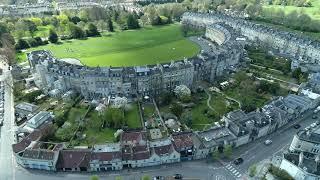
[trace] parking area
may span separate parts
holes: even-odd
[[[3,126],[4,118],[4,82],[2,81],[0,81],[0,126]]]

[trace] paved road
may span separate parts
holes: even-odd
[[[1,128],[0,133],[0,173],[1,177],[0,179],[9,180],[15,180],[15,164],[11,147],[11,143],[12,145],[14,141],[14,123],[13,114],[14,116],[13,109],[13,101],[12,90],[10,86],[12,83],[12,79],[11,75],[9,71],[7,71],[7,67],[2,64],[0,64],[0,68],[2,67],[4,70],[3,75],[0,76],[0,81],[4,81],[5,83],[4,105],[4,124]]]
[[[263,160],[268,158],[272,158],[273,156],[289,146],[292,140],[294,135],[300,129],[295,129],[291,126],[299,122],[302,129],[308,126],[318,119],[312,119],[313,112],[310,111],[304,114],[304,118],[293,121],[284,128],[266,137],[264,137],[258,140],[241,147],[237,148],[234,153],[233,158],[241,157],[244,159],[244,163],[237,167],[244,173],[252,164],[258,163]],[[267,146],[263,144],[266,139],[269,139],[273,141],[272,145]],[[319,117],[319,112],[318,115]]]
[[[135,170],[131,170],[128,172],[127,170],[118,172],[104,173],[96,174],[102,179],[113,179],[121,174],[121,177],[125,180],[140,180],[142,176],[146,174],[151,176],[155,176],[159,175],[164,176],[170,176],[176,173],[180,173],[184,175],[184,179],[190,179],[213,180],[217,179],[222,180],[231,180],[236,179],[233,174],[228,171],[225,167],[216,167],[220,165],[207,164],[203,161],[191,161],[189,162],[181,163],[165,166],[160,166],[147,168],[143,168]],[[20,168],[17,172],[17,179],[26,180],[36,180],[40,179],[51,180],[65,179],[76,180],[88,180],[92,174],[85,173],[83,174],[73,173],[75,174],[61,173],[49,173],[41,171],[28,171],[24,169]]]

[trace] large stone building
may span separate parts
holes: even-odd
[[[211,38],[214,43],[218,44],[212,52],[208,50],[193,58],[161,64],[131,67],[91,67],[83,66],[78,60],[72,59],[56,59],[49,51],[33,51],[27,55],[36,85],[50,95],[55,97],[60,96],[71,90],[79,93],[87,99],[93,99],[112,96],[125,96],[131,98],[138,95],[145,96],[156,96],[165,91],[173,91],[177,85],[185,85],[192,89],[197,87],[197,84],[202,81],[214,82],[217,78],[227,74],[236,70],[244,58],[244,46],[245,42],[238,39],[239,33],[232,32],[232,28],[222,23],[218,25],[210,27],[211,30],[216,29],[216,31],[208,31],[207,35],[209,39],[216,33],[223,34],[225,38],[219,39]]]
[[[304,130],[299,131],[294,137],[290,146],[289,150],[284,155],[281,163],[280,168],[286,170],[294,179],[305,180],[313,179],[315,180],[320,178],[320,145],[319,147],[320,141],[320,127],[316,124],[312,124],[311,126]]]
[[[220,23],[225,23],[233,28],[238,30],[250,41],[255,44],[266,46],[275,52],[291,58],[293,62],[292,63],[292,68],[301,67],[303,71],[311,70],[312,71],[320,71],[320,44],[319,42],[303,36],[294,33],[283,31],[264,25],[259,24],[242,19],[229,16],[223,14],[215,13],[206,14],[198,13],[191,13],[189,12],[184,14],[182,18],[182,22],[186,24],[190,24],[194,26],[203,27],[209,27],[213,24]]]

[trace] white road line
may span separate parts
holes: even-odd
[[[242,175],[240,174],[236,177],[240,178]]]
[[[233,170],[232,173],[235,174],[233,173],[237,172],[237,170]]]
[[[233,175],[237,176],[241,173],[237,172]]]

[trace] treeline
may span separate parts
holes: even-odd
[[[312,6],[312,2],[311,4],[310,0],[269,0],[268,3],[270,5],[277,5],[290,6],[305,7],[310,7]]]
[[[12,35],[11,35],[9,30],[5,24],[4,23],[0,23],[0,58],[6,62],[6,63],[11,64],[12,64],[15,56],[15,50],[14,48],[15,40]]]
[[[284,13],[286,12],[280,9],[269,8],[267,9],[266,9],[261,12],[259,17],[255,18],[254,19],[278,25],[282,25],[288,28],[301,31],[312,32],[316,33],[320,32],[320,21],[312,19],[311,17],[306,14],[301,12],[293,11],[288,14]]]

